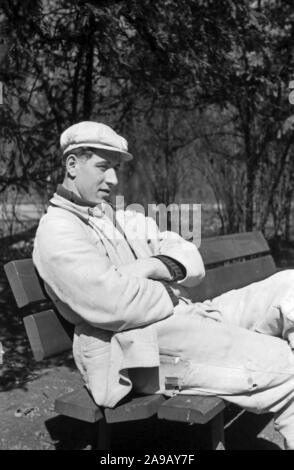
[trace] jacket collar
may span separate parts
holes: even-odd
[[[109,202],[102,201],[98,204],[94,204],[87,201],[85,201],[73,192],[64,187],[63,185],[59,184],[53,198],[49,201],[51,205],[59,206],[76,213],[80,213],[84,218],[86,215],[90,216],[103,217],[106,213],[112,220],[112,215],[117,209]]]
[[[80,201],[73,201],[71,196],[71,192],[66,190],[69,194],[59,191],[55,193],[49,202],[51,206],[59,207],[63,209],[67,210],[73,213],[83,220],[87,223],[89,223],[89,217],[95,217],[102,218],[106,214],[113,210],[109,204],[102,202],[93,207],[83,204],[79,204]]]
[[[63,185],[59,184],[57,187],[56,194],[69,201],[77,205],[85,207],[94,207],[97,205],[92,203],[85,201],[80,197],[73,192],[64,187]]]

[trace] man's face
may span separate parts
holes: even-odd
[[[117,173],[120,165],[120,161],[119,157],[105,155],[101,156],[103,154],[98,150],[93,150],[92,156],[87,159],[82,158],[77,158],[76,162],[74,184],[79,195],[84,200],[96,204],[102,201],[109,200],[112,188],[118,184]]]

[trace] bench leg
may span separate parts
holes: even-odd
[[[223,412],[220,412],[211,420],[209,424],[210,428],[210,433],[211,449],[214,450],[225,450],[224,428],[224,416]]]
[[[104,417],[98,421],[98,432],[97,445],[96,449],[99,450],[110,450],[111,438],[111,425],[107,423]]]

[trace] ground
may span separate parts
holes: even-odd
[[[90,449],[96,438],[96,426],[56,415],[54,411],[54,400],[58,395],[71,391],[79,378],[71,357],[67,355],[38,364],[33,360],[19,311],[16,307],[2,269],[0,275],[0,339],[5,351],[3,366],[0,365],[0,382],[1,388],[0,413],[1,419],[0,450],[11,449]],[[145,422],[137,422],[117,425],[113,425],[113,448],[122,451],[128,451],[153,449],[158,451],[197,450],[198,441],[194,436],[202,430],[197,427],[158,421],[153,418]],[[283,449],[282,438],[273,430],[273,423],[270,416],[241,412],[236,408],[231,407],[226,412],[226,445],[228,449]],[[294,267],[294,246],[287,246],[275,251],[281,268]],[[9,253],[9,259],[19,258],[19,253]],[[3,256],[3,264],[8,259]]]

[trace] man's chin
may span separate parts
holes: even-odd
[[[109,199],[109,195],[104,194],[102,195],[98,194],[95,198],[83,198],[84,202],[90,206],[91,207],[95,207],[95,206],[100,204],[104,202],[110,202]]]
[[[110,202],[110,194],[111,193],[102,191],[98,193],[97,201],[97,205],[100,202]]]

